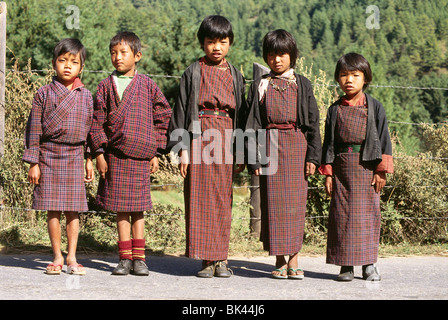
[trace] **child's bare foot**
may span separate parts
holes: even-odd
[[[272,276],[277,279],[286,279],[287,277],[287,268],[288,266],[284,257],[285,256],[277,256],[276,259],[276,269],[271,272]]]
[[[64,261],[63,257],[57,257],[59,258],[55,258],[52,263],[48,264],[46,268],[46,273],[49,274],[53,275],[60,274],[62,270],[62,267],[64,263]]]

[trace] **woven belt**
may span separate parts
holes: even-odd
[[[224,117],[230,117],[229,113],[227,111],[217,110],[207,109],[203,109],[199,111],[199,117],[215,116]]]
[[[288,130],[295,129],[296,128],[295,124],[289,123],[281,124],[277,124],[271,123],[266,126],[266,129],[273,129],[284,130]]]
[[[361,149],[361,145],[356,145],[352,144],[354,145],[345,145],[338,148],[339,153],[360,153]]]

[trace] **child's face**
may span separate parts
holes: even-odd
[[[223,39],[211,39],[205,36],[203,47],[205,54],[209,61],[215,64],[222,64],[223,60],[228,53],[230,46],[230,41],[228,37]]]
[[[287,53],[268,53],[267,58],[267,62],[271,70],[276,74],[282,74],[290,69],[291,63],[290,55]]]
[[[359,70],[350,71],[346,70],[342,70],[339,74],[339,84],[341,88],[347,96],[352,97],[356,96],[359,93],[363,91],[363,87],[366,83],[364,77],[364,73]]]
[[[123,42],[118,44],[111,48],[110,52],[112,64],[119,73],[125,76],[135,76],[135,67],[137,62],[140,61],[142,55],[140,51],[134,54],[132,50],[128,44]]]
[[[67,87],[71,86],[82,70],[83,66],[81,64],[80,52],[75,55],[71,53],[66,53],[57,57],[53,62],[53,67],[56,72],[56,76],[59,82],[60,82]]]

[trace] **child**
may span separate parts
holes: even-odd
[[[47,266],[46,273],[51,275],[60,274],[64,263],[64,258],[61,252],[61,228],[60,223],[61,213],[65,213],[68,245],[67,264],[67,274],[85,275],[86,271],[82,265],[77,263],[76,253],[79,229],[79,212],[88,211],[86,196],[85,182],[91,182],[93,178],[93,163],[88,155],[85,166],[86,174],[84,178],[84,158],[86,142],[92,121],[93,107],[93,101],[91,93],[85,88],[78,76],[83,70],[86,54],[85,48],[78,39],[64,39],[57,44],[54,50],[52,63],[56,74],[51,83],[40,88],[34,98],[26,129],[23,161],[30,164],[28,181],[34,185],[32,209],[48,211],[48,229],[54,257],[53,262]]]
[[[140,39],[133,32],[119,32],[110,42],[111,61],[116,70],[110,76],[99,83],[95,100],[93,125],[90,133],[92,150],[95,154],[97,169],[101,177],[98,187],[96,202],[102,209],[117,212],[118,246],[120,261],[112,274],[117,275],[127,275],[132,271],[134,275],[146,276],[149,274],[145,259],[144,212],[152,208],[150,189],[150,174],[156,172],[158,165],[157,151],[166,148],[166,132],[171,114],[171,109],[165,97],[154,81],[145,75],[137,73],[136,65],[142,56]]]
[[[275,30],[265,35],[263,42],[263,58],[270,68],[270,73],[255,80],[250,89],[248,97],[249,112],[246,129],[265,129],[267,151],[277,148],[277,171],[262,175],[265,170],[258,161],[254,164],[248,164],[248,169],[260,177],[262,221],[261,239],[265,250],[276,257],[276,268],[271,275],[277,279],[303,279],[304,271],[298,267],[298,253],[301,249],[303,240],[308,183],[306,177],[312,175],[320,162],[321,154],[321,141],[319,129],[319,112],[310,81],[304,77],[295,73],[294,69],[298,54],[296,42],[292,35],[284,30]],[[289,261],[285,259],[284,255],[289,255]],[[277,135],[277,141],[271,140]]]
[[[354,277],[354,265],[362,265],[363,279],[380,280],[380,276],[374,264],[377,260],[380,234],[380,192],[386,182],[386,173],[393,173],[392,149],[385,111],[382,104],[364,92],[373,78],[368,61],[360,54],[350,53],[339,58],[334,75],[345,95],[329,108],[326,120],[322,162],[319,172],[326,175],[325,188],[331,198],[327,245],[327,263],[341,266],[338,281],[351,281]]]
[[[231,277],[231,271],[227,265],[227,260],[231,223],[233,162],[227,163],[222,157],[231,147],[228,138],[219,150],[214,150],[218,161],[208,164],[201,157],[209,142],[205,142],[207,133],[218,130],[225,138],[225,131],[240,127],[243,123],[242,117],[245,107],[245,85],[241,73],[225,59],[234,38],[231,23],[224,17],[215,15],[206,17],[201,24],[197,36],[205,55],[186,69],[182,77],[178,95],[170,125],[169,133],[179,128],[187,131],[195,138],[180,153],[181,160],[180,173],[185,178],[184,189],[186,220],[186,256],[197,259],[202,259],[202,267],[196,276],[205,278],[218,277]],[[238,171],[244,170],[244,164],[239,166]]]

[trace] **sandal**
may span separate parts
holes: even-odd
[[[86,273],[86,271],[82,265],[80,264],[75,263],[67,266],[67,274],[76,275],[85,275]]]
[[[50,263],[51,264],[48,264],[46,268],[46,272],[45,273],[49,275],[60,275],[63,266],[62,265]],[[49,268],[52,267],[52,269]]]
[[[292,268],[288,268],[288,276],[286,276],[290,279],[296,279],[300,280],[304,278],[304,273],[302,269],[298,268],[296,269]],[[289,274],[292,273],[294,274]],[[298,273],[300,274],[297,274]]]
[[[272,272],[279,272],[279,274],[275,274],[271,273],[272,277],[275,279],[287,279],[288,277],[288,275],[286,274],[284,275],[283,273],[288,270],[285,268],[279,268],[277,269],[276,269]]]

